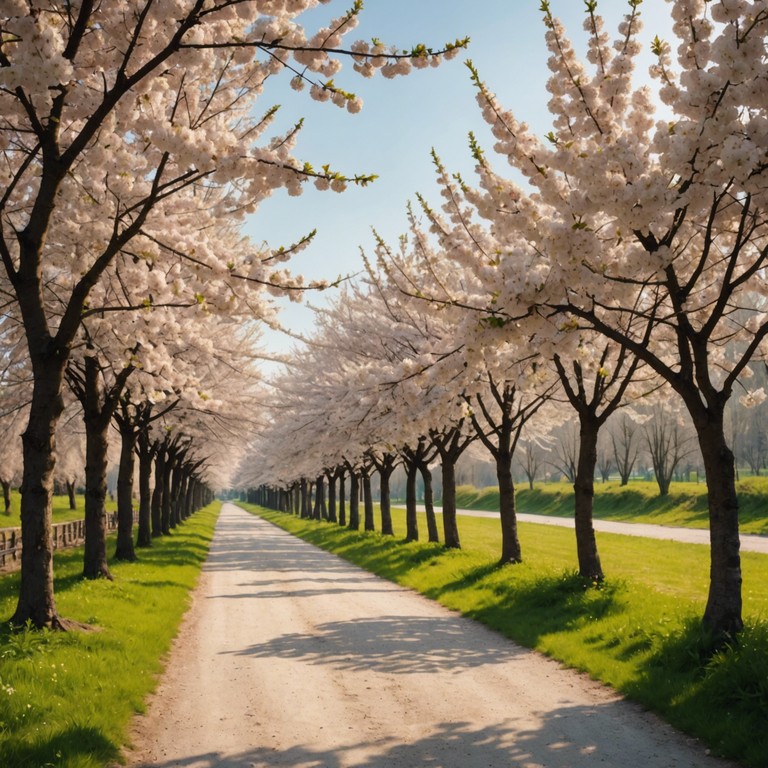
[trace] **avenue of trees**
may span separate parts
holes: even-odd
[[[372,180],[296,159],[301,124],[278,136],[270,131],[276,108],[258,103],[267,78],[288,74],[292,87],[356,113],[362,104],[334,83],[345,59],[362,76],[395,76],[457,54],[464,40],[433,50],[389,48],[379,41],[345,43],[363,7],[358,0],[325,27],[308,33],[300,16],[323,0],[135,0],[117,3],[7,1],[0,3],[0,283],[3,289],[1,415],[7,436],[0,479],[4,492],[20,473],[23,554],[19,599],[12,623],[64,628],[53,593],[51,502],[55,479],[86,486],[85,577],[109,577],[104,528],[105,477],[112,449],[118,465],[119,557],[135,558],[131,504],[134,474],[139,474],[138,546],[169,531],[239,464],[237,484],[279,507],[365,529],[374,528],[371,476],[380,478],[382,530],[391,534],[388,483],[396,464],[406,471],[407,540],[417,539],[416,477],[422,477],[429,540],[440,537],[432,497],[433,472],[439,464],[443,489],[443,536],[447,547],[461,546],[453,492],[456,464],[467,450],[487,452],[500,490],[501,563],[522,561],[515,505],[514,463],[535,474],[536,455],[559,436],[561,470],[573,479],[579,571],[593,582],[604,579],[592,523],[595,474],[606,473],[606,439],[622,478],[632,472],[634,431],[640,429],[662,482],[689,423],[707,482],[711,539],[710,589],[702,623],[716,635],[732,635],[743,627],[734,449],[752,466],[764,463],[758,419],[745,418],[736,401],[762,415],[766,314],[768,127],[767,9],[764,0],[669,0],[674,41],[653,40],[652,88],[632,79],[640,50],[641,0],[631,0],[614,39],[605,31],[595,0],[584,1],[588,51],[581,61],[546,0],[541,3],[551,75],[548,85],[552,130],[540,137],[501,104],[469,61],[479,109],[495,139],[489,149],[468,138],[477,171],[473,181],[454,174],[433,154],[441,198],[437,206],[419,194],[407,211],[407,235],[366,255],[366,279],[344,285],[333,303],[317,312],[317,328],[270,382],[259,375],[259,322],[274,318],[270,296],[309,289],[284,264],[312,238],[287,247],[257,247],[239,234],[243,218],[278,188],[296,196],[307,182],[337,191]]]
[[[68,623],[57,614],[53,588],[51,501],[57,470],[56,434],[82,420],[80,453],[85,459],[86,518],[85,577],[109,577],[104,538],[105,481],[111,428],[120,435],[118,501],[121,518],[118,555],[134,557],[129,515],[134,452],[138,456],[140,494],[138,543],[146,545],[203,500],[203,488],[226,483],[227,468],[236,463],[244,430],[258,418],[259,379],[253,363],[259,352],[251,324],[272,317],[269,295],[305,288],[283,266],[296,247],[257,248],[239,235],[239,224],[275,189],[297,194],[308,181],[339,192],[349,183],[368,183],[370,176],[347,177],[325,166],[319,173],[293,156],[300,126],[281,136],[268,133],[276,108],[257,104],[266,79],[286,71],[296,89],[307,84],[310,97],[356,111],[362,106],[355,95],[332,85],[344,58],[363,76],[407,74],[412,64],[435,63],[464,45],[463,40],[435,52],[421,45],[407,51],[364,41],[343,45],[363,6],[359,0],[324,28],[307,33],[299,17],[319,1],[195,0],[131,0],[120,2],[0,2],[0,250],[3,311],[0,328],[3,346],[2,411],[6,433],[22,435],[18,467],[10,459],[4,472],[21,471],[22,568],[19,601],[11,623],[65,628]],[[64,459],[61,467],[68,483],[77,475]],[[78,440],[69,433],[65,442],[74,450]]]
[[[672,447],[683,448],[679,425],[690,424],[707,482],[711,547],[710,586],[702,623],[718,637],[742,629],[742,590],[734,450],[762,450],[736,422],[752,420],[733,404],[756,407],[763,401],[768,243],[768,10],[764,2],[675,0],[669,3],[675,40],[654,39],[653,89],[632,83],[639,46],[641,0],[631,0],[614,40],[604,30],[595,1],[586,1],[587,60],[580,60],[546,0],[542,5],[551,74],[548,85],[552,130],[540,138],[501,104],[470,63],[478,105],[496,140],[491,154],[470,135],[476,182],[452,174],[434,154],[436,174],[442,191],[439,207],[420,196],[408,212],[408,232],[396,245],[381,241],[367,264],[367,278],[345,288],[329,308],[319,311],[316,330],[272,383],[270,421],[250,449],[240,470],[239,485],[258,489],[262,500],[284,509],[322,517],[325,502],[311,503],[311,488],[330,486],[328,518],[356,526],[360,520],[338,502],[335,484],[344,473],[363,482],[382,466],[382,500],[392,462],[402,462],[407,474],[408,539],[415,538],[411,478],[422,472],[430,539],[436,533],[426,477],[439,462],[450,490],[452,463],[469,443],[481,443],[495,463],[500,494],[503,562],[519,562],[512,462],[531,458],[571,416],[579,426],[571,449],[579,571],[590,580],[603,579],[592,523],[592,498],[608,419],[619,473],[630,472],[634,457],[630,434],[641,429],[654,462],[673,457]],[[445,543],[459,546],[451,493],[444,488]],[[654,409],[671,417],[644,421]],[[513,168],[509,176],[499,169],[501,159]],[[670,463],[654,467],[663,480]]]

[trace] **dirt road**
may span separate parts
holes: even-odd
[[[134,733],[136,750],[128,756],[131,767],[232,768],[286,766],[293,768],[510,768],[626,768],[722,768],[728,764],[708,757],[702,747],[584,677],[518,647],[498,635],[415,594],[362,571],[226,503],[223,508],[209,558],[158,691],[146,715],[139,718]]]

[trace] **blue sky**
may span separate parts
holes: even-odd
[[[378,173],[376,182],[365,188],[352,188],[341,194],[308,190],[294,199],[281,192],[263,204],[249,220],[244,231],[256,242],[267,241],[271,246],[288,245],[316,227],[319,232],[312,246],[290,263],[291,269],[309,278],[329,278],[361,270],[360,248],[373,252],[372,227],[393,245],[406,227],[405,204],[419,192],[438,205],[430,152],[433,146],[450,170],[458,171],[471,180],[473,164],[468,148],[467,133],[473,130],[492,159],[492,137],[482,121],[464,61],[471,58],[489,88],[498,95],[504,105],[542,134],[549,130],[545,84],[549,75],[540,0],[366,0],[359,26],[346,40],[378,38],[404,49],[422,41],[434,49],[461,36],[472,38],[467,52],[435,69],[417,70],[407,77],[362,79],[347,66],[334,80],[338,86],[362,96],[365,107],[355,116],[328,103],[318,103],[289,89],[287,77],[273,79],[258,106],[281,105],[277,125],[280,131],[305,118],[295,155],[317,167],[326,163],[343,173]],[[668,4],[663,0],[644,0],[642,7],[644,51],[655,34],[671,41]],[[551,0],[552,11],[563,21],[578,50],[582,50],[585,9],[582,0]],[[603,0],[598,4],[612,39],[628,4],[622,0]],[[309,308],[290,304],[283,312],[283,323],[305,333],[313,326]],[[342,13],[347,6],[342,0],[334,1],[303,17],[306,29]],[[269,351],[286,351],[292,344],[287,338],[270,332],[264,340]],[[309,296],[309,303],[322,304],[330,291]],[[648,54],[637,76],[644,78],[652,57]]]

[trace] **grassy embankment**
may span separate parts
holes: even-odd
[[[0,626],[0,766],[19,768],[100,768],[117,760],[134,713],[143,711],[145,697],[155,686],[162,659],[176,633],[209,546],[220,505],[218,501],[194,515],[168,537],[154,540],[152,548],[140,551],[138,563],[111,563],[114,580],[82,581],[82,548],[68,549],[55,553],[56,602],[60,615],[94,626],[94,631],[61,633],[28,631],[12,634],[7,624]],[[5,621],[14,611],[18,586],[18,573],[0,577],[0,615]],[[113,550],[115,541],[111,538],[108,549]]]
[[[616,480],[604,484],[596,483],[595,490],[594,514],[596,518],[618,521],[701,528],[708,527],[706,487],[704,483],[672,483],[667,497],[659,497],[656,482],[634,481],[622,488]],[[516,496],[518,512],[567,517],[573,517],[573,488],[567,482],[537,483],[532,490],[519,485]],[[768,534],[768,477],[748,477],[736,483],[739,496],[741,531],[752,534]],[[477,489],[471,486],[461,486],[457,491],[457,504],[459,508],[491,511],[499,508],[498,488]]]
[[[463,517],[460,522],[463,550],[446,552],[439,544],[409,543],[372,533],[354,532],[329,524],[301,520],[286,514],[258,510],[266,519],[377,574],[416,590],[495,629],[525,646],[534,648],[609,685],[662,716],[677,727],[703,739],[713,750],[753,767],[768,765],[768,734],[764,728],[768,702],[768,625],[763,620],[768,614],[768,556],[743,553],[745,630],[738,643],[712,655],[699,628],[706,596],[709,564],[707,547],[598,533],[599,546],[608,581],[599,589],[587,588],[575,574],[575,544],[572,530],[522,523],[520,532],[525,563],[498,567],[500,540],[497,520]],[[397,536],[404,535],[404,512],[394,511]],[[427,530],[422,515],[419,530]]]

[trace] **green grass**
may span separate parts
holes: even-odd
[[[52,503],[52,517],[53,523],[67,522],[84,518],[84,498],[81,494],[76,496],[76,510],[69,510],[69,500],[67,495],[54,495]],[[0,511],[0,528],[20,527],[20,495],[18,491],[12,489],[11,494],[11,515],[6,515],[4,511]],[[106,507],[108,512],[116,511],[116,501],[107,498]]]
[[[600,590],[585,584],[575,573],[575,546],[573,530],[521,523],[520,533],[525,563],[499,567],[500,538],[497,520],[465,517],[459,520],[463,550],[446,552],[439,544],[404,543],[401,539],[357,532],[243,505],[292,532],[375,573],[416,590],[499,631],[519,643],[538,650],[605,683],[666,718],[670,723],[704,740],[715,751],[755,768],[768,766],[768,734],[764,728],[768,704],[768,564],[767,556],[743,552],[745,630],[737,645],[714,652],[699,627],[707,590],[709,560],[707,547],[608,534],[598,534],[600,552],[608,578]],[[404,513],[399,509],[393,512],[397,535],[405,534]],[[422,515],[419,528],[427,529]]]
[[[210,543],[221,503],[216,502],[193,516],[169,536],[154,540],[152,548],[140,550],[138,563],[111,563],[114,580],[83,581],[80,577],[82,569],[82,548],[57,551],[55,562],[57,607],[61,615],[93,626],[96,631],[59,633],[30,631],[11,633],[7,625],[0,627],[0,766],[19,768],[100,768],[119,759],[120,748],[126,743],[131,717],[143,710],[145,698],[155,686],[166,653],[188,603],[188,593],[195,584]],[[9,618],[15,608],[19,574],[11,574],[0,579],[0,616]]]
[[[698,528],[708,528],[707,491],[705,483],[676,482],[671,484],[670,493],[665,497],[659,497],[656,482],[634,481],[623,487],[616,481],[595,484],[594,516],[598,519]],[[537,483],[532,491],[526,486],[518,486],[516,497],[518,512],[566,517],[573,517],[573,488],[566,482]],[[737,489],[739,495],[741,531],[745,533],[768,534],[768,477],[749,477],[738,482]],[[459,508],[492,511],[497,511],[499,507],[498,488],[477,489],[471,486],[462,486],[457,489],[457,504]]]

